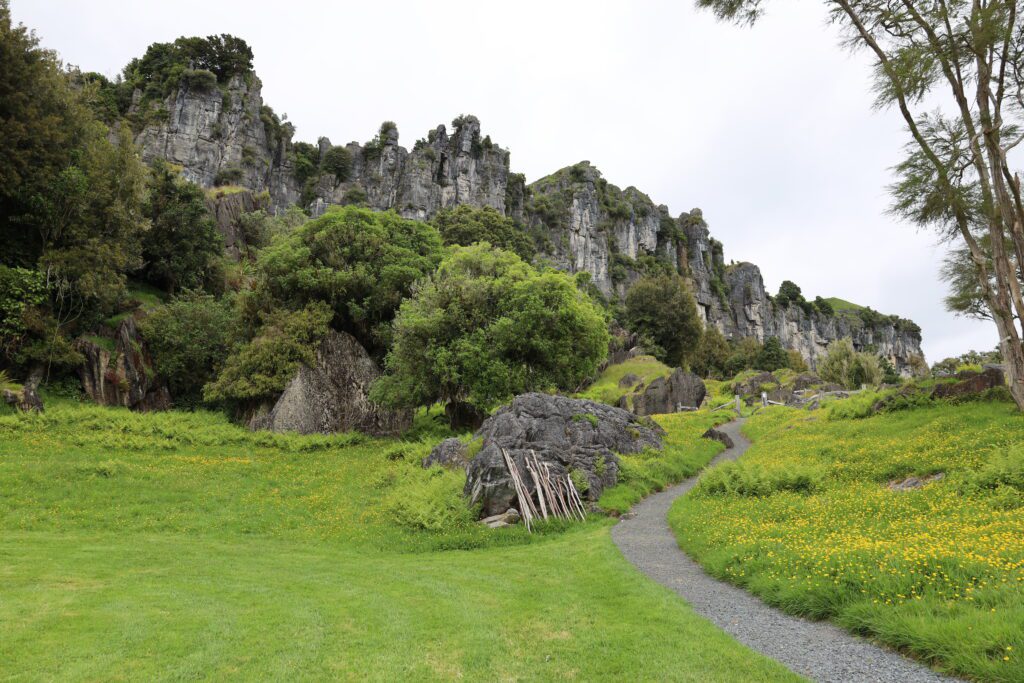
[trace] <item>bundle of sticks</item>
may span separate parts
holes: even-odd
[[[553,475],[548,464],[540,461],[535,452],[531,450],[525,460],[526,469],[533,484],[533,490],[536,495],[536,502],[514,459],[502,448],[502,453],[515,488],[523,521],[528,531],[532,531],[532,527],[536,520],[554,518],[586,520],[586,510],[581,497],[568,473],[561,477]]]

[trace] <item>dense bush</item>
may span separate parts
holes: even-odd
[[[216,266],[223,253],[224,241],[206,207],[203,191],[197,186],[184,180],[165,163],[157,162],[151,169],[144,213],[150,221],[150,229],[143,234],[142,243],[144,264],[142,274],[147,281],[172,293],[179,289],[216,288],[221,283]]]
[[[245,243],[250,249],[260,249],[270,244],[277,236],[289,234],[307,222],[308,218],[301,208],[292,205],[285,212],[272,216],[262,209],[256,211],[243,214],[238,218],[238,227]]]
[[[238,320],[230,301],[197,292],[186,292],[148,314],[141,324],[141,330],[153,357],[155,370],[167,382],[176,406],[194,406],[201,401],[203,386],[212,380],[223,366],[238,336]]]
[[[47,300],[44,275],[41,271],[22,268],[13,268],[0,265],[0,361],[11,362],[29,332],[26,322],[26,315],[31,309],[43,305]]]
[[[217,87],[217,76],[211,71],[204,69],[186,69],[182,75],[182,82],[187,88],[205,91],[210,91]]]
[[[218,171],[214,179],[214,186],[221,186],[235,184],[241,181],[244,175],[244,171],[239,166],[228,166]]]
[[[445,244],[467,246],[480,242],[487,242],[495,247],[514,252],[527,262],[531,261],[535,253],[535,248],[530,237],[516,226],[512,220],[497,210],[489,207],[479,208],[463,204],[457,207],[442,209],[430,222],[438,229]]]
[[[714,379],[725,379],[727,371],[729,357],[731,353],[731,348],[725,338],[717,328],[709,325],[704,331],[697,345],[689,358],[691,370],[702,377]]]
[[[375,399],[393,405],[418,406],[441,402],[463,402],[485,411],[519,393],[535,390],[571,390],[593,374],[607,353],[609,336],[600,308],[578,290],[572,278],[558,271],[539,272],[515,255],[483,243],[454,249],[434,274],[403,303],[394,324],[394,344],[386,358],[386,375],[372,388]]]
[[[755,362],[756,369],[763,370],[771,372],[780,369],[788,367],[789,363],[789,357],[786,351],[782,346],[778,337],[770,337],[766,341],[757,356]]]
[[[831,303],[819,296],[817,296],[814,301],[814,307],[822,314],[828,316],[833,316],[835,312]]]
[[[414,283],[434,271],[442,256],[442,244],[436,229],[425,223],[403,219],[393,212],[379,212],[353,207],[331,208],[325,215],[303,225],[270,245],[259,255],[258,266],[263,276],[259,297],[290,310],[298,310],[313,302],[325,302],[332,312],[332,327],[352,333],[372,353],[382,355],[388,341],[390,323],[402,300],[411,294]]]
[[[204,400],[238,407],[257,404],[262,401],[275,398],[280,393],[302,364],[311,365],[315,362],[315,346],[327,331],[332,314],[328,306],[319,302],[310,304],[301,310],[293,312],[280,310],[265,314],[263,324],[256,337],[244,345],[229,357],[215,380],[203,387]]]
[[[648,352],[669,365],[681,365],[695,349],[700,339],[702,326],[697,314],[695,300],[681,277],[673,275],[640,278],[627,292],[625,304],[625,321],[630,330],[640,335]]]
[[[325,154],[322,163],[322,168],[324,172],[332,174],[337,182],[344,182],[348,180],[351,174],[352,166],[352,156],[350,151],[346,147],[340,146],[336,146],[329,149]]]
[[[823,380],[841,385],[850,389],[858,389],[864,384],[872,385],[880,383],[882,375],[877,356],[866,353],[855,351],[851,340],[847,338],[835,341],[829,347],[828,354],[818,367],[818,373]]]
[[[142,90],[145,97],[152,99],[166,97],[185,79],[195,78],[195,71],[204,71],[214,76],[214,84],[208,84],[209,77],[203,75],[199,77],[210,89],[218,83],[225,84],[236,76],[245,76],[251,72],[253,52],[244,40],[227,34],[205,37],[181,37],[170,43],[155,43],[150,45],[143,57],[134,59],[124,68],[123,78],[131,87]]]

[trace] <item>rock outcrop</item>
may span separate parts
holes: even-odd
[[[146,162],[163,159],[181,167],[185,178],[205,188],[220,184],[236,185],[258,192],[268,191],[278,206],[299,202],[300,192],[288,152],[291,142],[291,126],[282,126],[264,107],[259,78],[251,74],[233,77],[224,89],[191,87],[184,82],[160,104],[147,102],[137,90],[129,117],[147,122],[134,139]]]
[[[958,376],[959,382],[939,384],[935,386],[932,395],[936,398],[961,398],[976,395],[995,388],[1005,386],[1005,378],[1003,372],[996,368],[989,368],[980,373],[962,377]]]
[[[76,341],[76,349],[84,355],[85,363],[78,369],[84,392],[94,402],[101,405],[122,406],[141,412],[164,410],[171,408],[171,398],[166,385],[157,378],[150,355],[133,316],[128,316],[118,325],[114,339],[103,342],[95,338],[81,338]]]
[[[44,412],[44,404],[38,392],[38,388],[44,376],[44,369],[41,364],[33,367],[23,385],[19,387],[13,386],[2,391],[2,398],[4,402],[20,412]]]
[[[268,412],[250,417],[249,424],[251,429],[265,429],[278,432],[295,432],[303,434],[340,432],[356,430],[373,435],[394,435],[410,428],[413,414],[407,410],[391,410],[373,403],[368,398],[370,386],[380,375],[380,371],[366,351],[352,336],[342,332],[331,332],[318,344],[315,367],[301,366],[280,397]]]
[[[480,503],[484,517],[500,514],[515,506],[517,499],[502,451],[507,452],[521,472],[526,472],[526,456],[532,452],[551,469],[553,476],[583,478],[587,484],[586,498],[596,502],[603,489],[616,484],[619,466],[618,454],[637,453],[649,448],[660,449],[663,431],[650,421],[640,419],[627,411],[596,402],[536,393],[520,395],[487,420],[473,438],[482,442],[481,448],[469,465],[465,492],[473,504]],[[532,496],[532,482],[526,482]]]
[[[270,194],[265,192],[258,193],[250,190],[233,192],[211,192],[205,201],[206,208],[214,219],[218,229],[224,240],[226,252],[231,258],[238,260],[253,245],[247,244],[247,236],[241,228],[240,219],[244,214],[260,211],[268,211],[270,207]]]
[[[677,272],[689,279],[701,319],[729,339],[778,337],[784,348],[798,350],[813,370],[832,342],[849,336],[857,350],[869,349],[888,359],[904,376],[912,372],[912,357],[921,355],[919,328],[907,320],[847,310],[829,315],[796,305],[780,306],[767,294],[759,268],[751,263],[726,264],[723,245],[712,238],[699,208],[676,216],[634,187],[620,189],[605,180],[588,161],[572,165],[526,186],[524,176],[510,172],[510,153],[483,135],[476,116],[459,116],[450,130],[441,124],[408,149],[399,145],[398,130],[389,126],[369,142],[345,144],[351,164],[341,178],[324,170],[322,162],[334,146],[326,137],[303,147],[302,163],[291,123],[282,123],[262,101],[260,81],[252,72],[232,79],[224,88],[205,89],[184,84],[160,103],[147,102],[138,92],[129,117],[143,124],[136,139],[147,162],[161,157],[182,167],[184,176],[206,188],[225,183],[251,190],[254,197],[266,192],[272,212],[297,203],[319,216],[330,204],[360,203],[379,210],[393,209],[404,217],[426,220],[443,208],[464,204],[493,208],[508,215],[535,239],[540,256],[569,273],[589,272],[593,286],[606,297],[622,299],[633,282],[646,272]],[[246,198],[238,198],[217,209],[218,223],[233,254],[242,250],[230,216]],[[629,354],[626,346],[612,355]]]
[[[676,369],[668,378],[660,377],[653,380],[641,392],[634,394],[632,401],[633,411],[636,415],[644,416],[679,412],[687,408],[694,409],[699,408],[706,394],[705,383],[694,373]]]
[[[429,219],[440,209],[465,204],[480,207],[490,207],[509,214],[521,209],[524,179],[509,172],[509,152],[493,144],[489,137],[481,138],[480,123],[475,116],[463,116],[454,120],[454,130],[450,136],[445,125],[439,125],[424,139],[419,139],[410,152],[398,145],[398,131],[366,145],[353,142],[346,145],[353,162],[350,176],[343,182],[328,174],[321,175],[315,187],[317,213],[327,205],[347,203],[353,192],[358,193],[370,207],[382,210],[393,209],[404,217],[422,220]],[[322,148],[330,149],[330,142],[324,138]]]
[[[423,467],[439,466],[448,469],[466,469],[468,464],[467,453],[467,446],[459,438],[449,438],[438,444],[422,462]]]

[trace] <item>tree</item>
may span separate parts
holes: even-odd
[[[197,186],[184,180],[164,162],[157,162],[151,169],[148,184],[148,195],[144,210],[152,225],[143,236],[143,275],[145,279],[173,294],[179,289],[196,289],[211,285],[209,274],[223,254],[224,241],[206,207],[203,191]]]
[[[901,377],[892,363],[887,357],[883,356],[879,358],[879,363],[881,374],[881,382],[887,384],[897,384],[901,381]]]
[[[728,373],[728,361],[731,351],[729,344],[717,328],[710,326],[703,332],[689,360],[691,370],[702,377],[716,379],[725,379]]]
[[[352,156],[350,151],[346,147],[340,146],[336,146],[330,148],[325,154],[322,163],[323,171],[334,176],[336,182],[343,182],[349,179],[352,168]]]
[[[609,336],[601,309],[579,290],[571,276],[552,269],[540,272],[512,253],[482,243],[454,249],[433,275],[401,307],[394,324],[394,344],[386,358],[386,375],[374,385],[371,398],[394,406],[422,406],[438,402],[469,405],[484,412],[522,392],[574,389],[586,378],[593,375],[607,354]]]
[[[830,302],[819,296],[817,296],[814,301],[814,306],[822,315],[829,316],[834,315],[834,308]]]
[[[167,304],[158,308],[141,321],[141,330],[152,354],[156,372],[166,380],[176,405],[194,406],[201,400],[203,386],[214,379],[225,363],[238,337],[238,321],[230,299],[217,299],[210,295],[190,290],[174,298]]]
[[[496,247],[515,252],[525,261],[532,261],[536,250],[530,237],[515,225],[514,221],[495,209],[489,207],[479,208],[463,204],[453,208],[441,209],[430,222],[439,230],[445,244],[466,246],[479,242],[487,242]]]
[[[660,275],[640,278],[627,292],[625,303],[625,318],[627,326],[642,339],[649,352],[663,362],[672,365],[681,365],[697,346],[702,332],[702,326],[697,314],[695,301],[683,279],[677,275]]]
[[[745,337],[730,344],[731,348],[731,352],[726,362],[726,378],[730,378],[745,370],[755,368],[758,356],[764,346],[753,337]]]
[[[442,256],[442,243],[436,229],[428,224],[401,218],[393,212],[380,212],[349,206],[330,209],[327,213],[277,240],[261,253],[257,264],[262,277],[259,295],[265,304],[291,310],[302,309],[312,302],[322,301],[329,305],[333,313],[332,325],[335,329],[352,333],[373,355],[382,356],[390,336],[390,324],[401,302],[412,293],[414,284],[434,271]]]
[[[756,369],[762,370],[770,372],[780,369],[788,367],[789,363],[789,358],[778,337],[771,337],[766,340],[763,347],[757,355],[755,363]]]
[[[800,352],[794,349],[790,349],[786,351],[787,357],[787,363],[786,367],[796,372],[806,372],[808,368],[807,364]]]
[[[326,304],[315,302],[298,311],[273,310],[263,315],[263,323],[257,335],[228,357],[216,379],[203,388],[204,400],[243,409],[278,397],[300,366],[314,364],[316,346],[327,332],[332,313]]]
[[[898,107],[910,134],[906,158],[897,168],[898,180],[892,187],[894,213],[922,227],[930,228],[959,245],[961,263],[974,278],[974,298],[997,328],[1012,395],[1019,409],[1024,410],[1024,349],[1021,324],[1024,319],[1024,298],[1021,274],[1024,267],[1024,203],[1018,178],[1008,156],[1021,141],[1021,126],[1024,122],[1024,34],[1017,0],[944,0],[928,3],[905,0],[825,0],[834,20],[847,30],[849,44],[870,51],[875,61],[877,104]],[[761,15],[763,0],[696,0],[699,6],[712,9],[718,16],[753,23]],[[962,300],[953,309],[971,311]]]
[[[800,303],[804,301],[801,288],[791,281],[785,279],[781,285],[775,300],[781,307],[786,307],[793,303]]]
[[[857,389],[866,384],[877,384],[881,378],[881,371],[877,357],[868,353],[858,352],[854,349],[852,342],[848,337],[834,342],[829,346],[827,357],[819,364],[818,373],[823,380],[841,385],[849,389]]]

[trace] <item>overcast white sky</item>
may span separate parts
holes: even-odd
[[[872,111],[867,57],[841,51],[821,3],[804,0],[774,0],[764,21],[752,29],[721,24],[686,0],[484,2],[480,0],[415,1],[200,0],[12,0],[13,18],[37,30],[45,45],[58,51],[66,62],[113,76],[152,42],[169,41],[181,35],[236,34],[251,43],[265,101],[297,125],[297,139],[312,141],[324,134],[335,143],[370,139],[383,119],[396,120],[405,146],[461,113],[475,113],[495,142],[512,150],[512,167],[531,181],[583,159],[592,161],[613,184],[637,187],[676,213],[700,206],[714,236],[723,241],[727,260],[749,260],[761,266],[767,288],[774,292],[784,278],[797,282],[807,296],[837,296],[918,321],[929,363],[974,348],[989,350],[997,342],[993,324],[956,318],[943,310],[944,284],[936,277],[942,252],[932,236],[887,217],[886,185],[905,139],[898,113]]]

